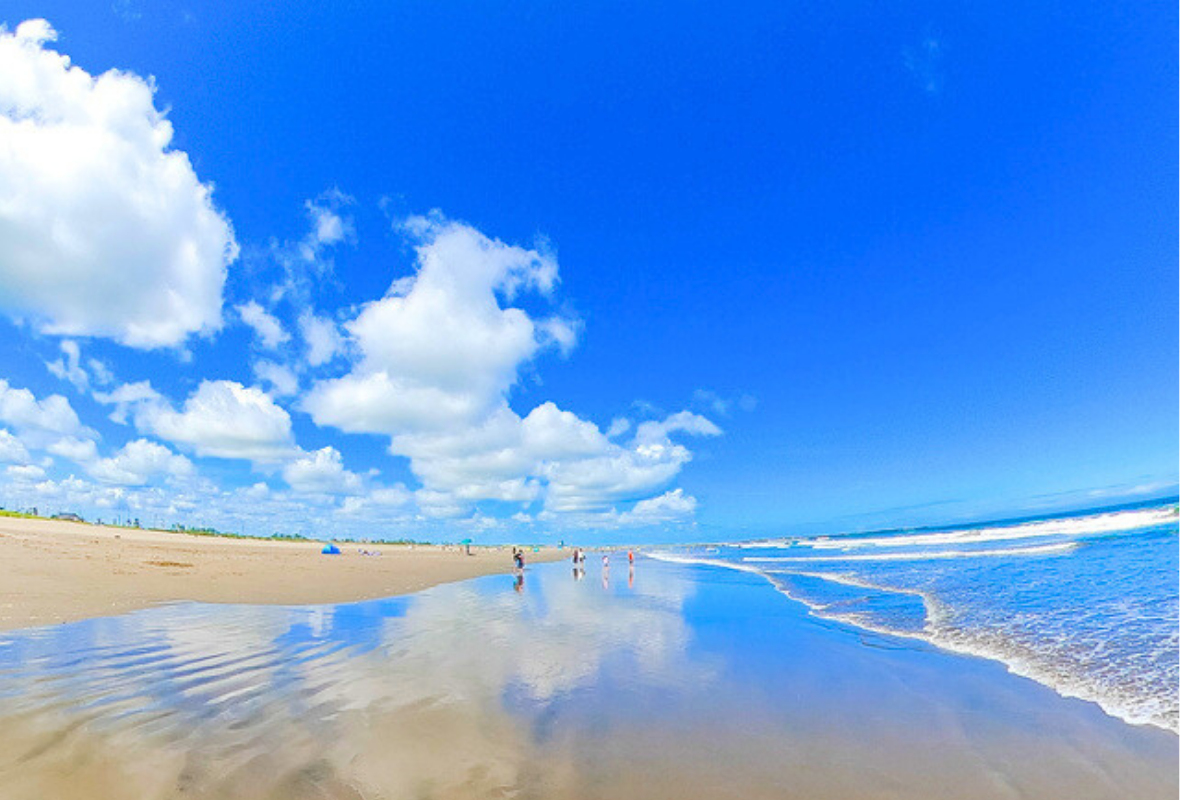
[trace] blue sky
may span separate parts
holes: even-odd
[[[404,3],[6,3],[0,95],[0,450],[4,504],[242,530],[459,538],[695,539],[950,521],[1131,500],[1174,492],[1177,479],[1177,24],[1175,4],[1032,4],[1026,8],[950,4],[597,4],[590,10],[552,4]]]

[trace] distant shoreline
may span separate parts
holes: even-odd
[[[0,515],[0,630],[39,626],[124,613],[162,603],[186,601],[255,604],[308,605],[351,602],[414,592],[434,585],[513,570],[509,546],[463,546],[334,540],[343,552],[337,556],[321,555],[322,541],[143,529],[45,519],[7,513]],[[565,559],[568,550],[526,544],[526,561],[541,562]]]
[[[72,524],[131,531],[136,531],[204,537],[212,537],[258,541],[272,541],[306,543],[333,541],[340,544],[432,545],[432,542],[406,539],[390,540],[356,539],[350,538],[313,538],[298,534],[275,534],[271,535],[249,534],[221,531],[210,528],[193,528],[177,525],[170,528],[122,524],[88,520],[77,515],[63,514],[48,516],[20,511],[0,509],[0,518],[35,520],[47,522],[63,522]]]

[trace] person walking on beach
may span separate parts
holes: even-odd
[[[628,561],[630,565],[634,565],[634,556],[633,551],[629,550],[628,553]]]

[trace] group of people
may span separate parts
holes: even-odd
[[[523,588],[523,575],[525,567],[524,550],[513,546],[512,554],[516,578],[514,587],[519,593]],[[575,580],[583,580],[585,573],[586,553],[582,549],[575,547],[572,554],[573,574]],[[610,554],[604,553],[602,557],[602,563],[604,586],[608,585],[610,568]],[[634,576],[634,565],[635,559],[633,551],[627,550],[627,556],[629,567],[629,577],[628,584],[633,586]]]
[[[574,548],[572,559],[574,580],[583,580],[585,573],[586,553],[579,548]],[[602,566],[604,585],[608,585],[610,568],[610,554],[604,553],[602,557]],[[634,565],[635,559],[633,551],[628,550],[627,556],[629,567],[629,585],[633,585],[634,575]]]
[[[572,562],[575,568],[584,568],[586,557],[585,552],[578,548],[574,548],[573,553]],[[604,569],[609,569],[610,565],[610,559],[609,554],[604,553],[602,557],[602,565]],[[628,564],[633,567],[635,560],[633,551],[628,550],[627,554]]]

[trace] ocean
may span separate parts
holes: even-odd
[[[1065,696],[1089,700],[1128,723],[1154,725],[1175,732],[1180,729],[1180,618],[1177,504],[1155,502],[1074,515],[1002,521],[965,527],[930,528],[767,540],[746,543],[662,550],[653,556],[668,561],[705,564],[758,573],[788,597],[806,606],[815,617],[852,625],[867,631],[923,640],[942,649],[998,660],[1016,674],[1036,680]]]

